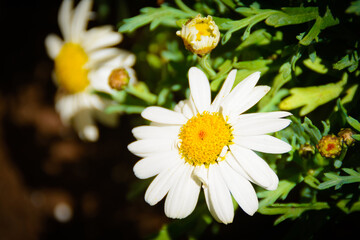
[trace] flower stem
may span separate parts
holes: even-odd
[[[206,72],[210,78],[211,79],[212,79],[216,76],[216,72],[215,71],[211,66],[209,59],[209,54],[207,54],[202,57],[199,57],[198,55],[198,60],[199,64]]]

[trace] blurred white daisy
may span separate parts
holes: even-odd
[[[167,193],[165,204],[165,214],[172,218],[185,218],[195,209],[201,185],[203,187],[207,206],[215,219],[226,224],[233,222],[234,212],[232,197],[247,214],[252,215],[258,210],[258,200],[252,182],[268,190],[275,190],[278,185],[278,177],[265,161],[257,155],[254,151],[277,154],[285,153],[291,150],[290,145],[274,137],[266,134],[278,131],[288,126],[291,120],[281,118],[292,114],[287,112],[252,113],[242,114],[256,104],[269,90],[269,86],[255,86],[260,76],[260,72],[256,72],[245,79],[232,89],[236,74],[236,69],[230,72],[220,91],[212,103],[210,86],[206,75],[196,67],[192,67],[189,71],[190,99],[178,103],[174,111],[154,106],[146,108],[142,113],[142,117],[152,122],[150,126],[141,126],[133,129],[133,133],[137,140],[129,145],[128,149],[136,155],[143,158],[134,167],[134,172],[137,177],[143,179],[157,175],[148,188],[145,195],[145,200],[151,205],[157,204]]]
[[[92,72],[101,68],[103,64],[117,56],[123,59],[132,58],[134,63],[135,59],[133,55],[120,49],[110,47],[121,42],[122,36],[120,33],[113,31],[111,26],[102,26],[86,30],[88,21],[91,16],[91,12],[92,0],[81,0],[75,9],[73,9],[73,0],[64,0],[59,10],[58,19],[60,29],[63,36],[64,40],[55,34],[51,34],[46,38],[45,43],[49,56],[54,59],[55,67],[53,76],[55,81],[59,87],[56,99],[56,108],[64,124],[73,124],[79,135],[83,140],[94,141],[98,140],[98,129],[95,124],[94,118],[108,125],[115,125],[117,116],[114,114],[109,115],[103,112],[109,102],[92,93],[94,89],[93,84],[99,80],[90,77]]]

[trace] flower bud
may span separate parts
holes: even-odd
[[[108,83],[111,88],[119,91],[124,89],[129,83],[130,79],[130,76],[128,72],[125,68],[115,68],[117,69],[113,69],[109,76]]]
[[[205,17],[201,17],[199,13],[194,19],[190,20],[184,25],[182,27],[181,31],[177,31],[176,34],[182,38],[185,46],[188,50],[194,53],[199,55],[203,55],[208,53],[212,51],[216,47],[219,42],[220,36],[219,28],[218,27],[213,20],[211,16]]]
[[[342,149],[341,144],[341,139],[333,134],[329,135],[327,135],[322,137],[316,146],[321,156],[329,158],[334,158],[340,155]]]
[[[355,133],[352,129],[348,128],[344,128],[346,129],[341,129],[341,130],[338,134],[338,135],[341,139],[343,143],[344,143],[348,146],[351,146],[355,144],[355,140],[356,139],[352,138],[353,133],[354,135]]]
[[[300,147],[299,152],[300,156],[304,157],[305,158],[309,158],[311,155],[315,154],[315,147],[312,145],[305,143],[307,144],[302,144]]]

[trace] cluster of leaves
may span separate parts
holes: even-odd
[[[260,201],[259,213],[267,215],[280,215],[275,224],[285,220],[301,218],[309,212],[319,210],[329,211],[328,216],[336,208],[348,213],[360,210],[359,188],[360,176],[360,163],[356,158],[360,152],[356,148],[344,146],[341,155],[334,159],[321,156],[316,147],[321,138],[330,133],[338,133],[341,128],[348,127],[360,133],[360,125],[356,118],[356,102],[359,98],[359,52],[360,0],[351,2],[343,1],[282,1],[280,6],[278,1],[248,1],[228,0],[185,2],[177,0],[161,4],[157,7],[148,7],[141,9],[140,14],[125,20],[121,23],[119,30],[136,40],[132,49],[138,57],[137,66],[139,79],[146,81],[137,86],[129,87],[125,91],[143,100],[140,101],[130,100],[120,94],[112,97],[119,103],[107,109],[111,112],[138,113],[146,106],[154,104],[172,108],[178,100],[188,96],[187,71],[192,66],[198,66],[206,72],[211,82],[211,90],[216,93],[231,69],[238,69],[235,84],[256,71],[262,72],[261,83],[271,86],[271,90],[252,111],[265,112],[279,110],[289,110],[293,113],[291,126],[275,135],[292,145],[292,151],[286,155],[263,156],[276,171],[281,181],[277,190],[269,191],[257,190]],[[221,32],[221,44],[209,55],[200,58],[185,49],[181,40],[175,33],[186,21],[200,13],[204,16],[212,15]],[[217,227],[207,211],[203,199],[200,199],[201,204],[191,216],[180,223],[176,221],[164,227],[156,237],[162,239],[180,236],[185,232],[194,237],[199,237],[207,226],[212,225],[215,233]],[[131,195],[143,188],[136,186]],[[352,137],[359,141],[359,133]],[[343,185],[349,185],[345,192]],[[318,130],[322,123],[323,131]],[[291,201],[287,199],[291,194]]]

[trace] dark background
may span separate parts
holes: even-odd
[[[0,86],[0,240],[27,239],[137,239],[146,238],[157,232],[163,224],[172,221],[167,219],[163,211],[163,202],[153,207],[147,205],[143,199],[144,191],[134,198],[129,198],[128,193],[134,183],[139,182],[133,174],[132,167],[138,159],[127,151],[126,146],[134,140],[130,131],[137,116],[133,115],[121,116],[119,128],[106,128],[100,124],[100,140],[94,144],[81,142],[71,128],[64,127],[53,107],[56,88],[51,79],[53,63],[47,56],[43,42],[48,33],[60,34],[57,23],[57,11],[62,1],[44,0],[38,1],[0,1],[2,55]],[[204,231],[203,239],[210,239],[235,237],[240,239],[285,238],[292,229],[306,229],[306,219],[295,222],[288,220],[276,227],[272,225],[277,216],[263,216],[257,213],[253,218],[238,210],[233,224],[227,226],[221,225],[219,235],[212,235],[210,227]],[[93,9],[102,13],[96,21],[91,22],[89,26],[118,23],[120,19],[137,15],[140,8],[147,6],[157,6],[157,1],[104,1],[96,1]],[[337,221],[322,225],[326,215],[320,212],[306,216],[319,218],[319,226],[315,235],[317,239],[328,237],[346,237],[359,217],[353,214],[349,217],[339,214]],[[54,208],[60,204],[65,204],[72,209],[72,216],[67,222],[61,222],[54,217]],[[136,35],[129,38],[125,37],[119,48],[131,48]],[[298,235],[299,239],[311,238],[303,232]]]

